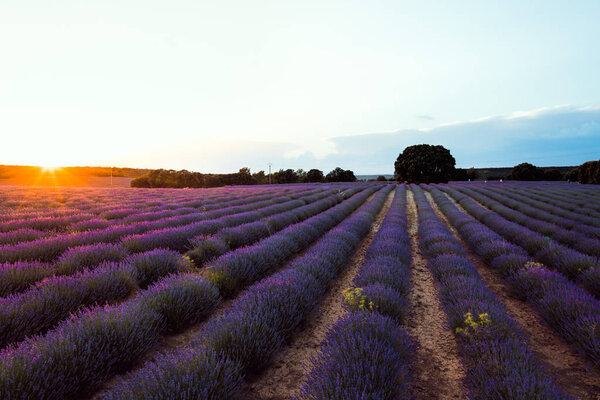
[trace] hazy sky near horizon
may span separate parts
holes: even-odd
[[[600,153],[599,1],[309,1],[185,1],[117,0],[97,2],[78,1],[4,0],[0,3],[0,164],[57,165],[107,165],[198,170],[204,172],[231,172],[245,165],[256,171],[273,162],[273,168],[330,168],[337,165],[362,173],[390,173],[401,146],[425,142],[447,145],[455,156],[458,166],[510,166],[526,160],[541,165],[570,165],[597,158]]]

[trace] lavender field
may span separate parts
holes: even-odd
[[[0,190],[0,399],[240,399],[247,400],[270,399],[600,399],[600,186],[544,182],[464,183],[414,185],[368,182],[234,187],[208,189],[52,188],[2,186]]]

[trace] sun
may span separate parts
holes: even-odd
[[[40,166],[41,170],[42,173],[46,173],[53,174],[62,167],[52,166]]]

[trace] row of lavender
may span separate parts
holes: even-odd
[[[164,218],[153,221],[136,222],[132,224],[110,226],[105,228],[50,237],[38,239],[32,241],[0,246],[0,262],[12,262],[28,260],[36,260],[44,262],[52,262],[70,247],[100,243],[115,243],[129,237],[157,230],[173,228],[190,224],[207,219],[212,219],[226,215],[244,211],[249,211],[280,202],[290,201],[290,197],[284,196],[276,193],[267,195],[260,194],[255,196],[249,195],[244,200],[222,201],[215,204],[208,209],[190,214]]]
[[[33,220],[19,220],[13,222],[18,223],[15,229],[0,233],[0,248],[10,252],[12,245],[22,244],[25,248],[32,247],[22,242],[39,241],[33,245],[43,246],[45,242],[55,243],[65,237],[76,244],[89,244],[93,242],[110,240],[117,241],[115,234],[122,236],[138,234],[152,230],[187,224],[201,218],[201,214],[224,207],[241,206],[248,204],[249,198],[257,201],[278,198],[283,201],[287,198],[295,199],[304,196],[325,192],[338,192],[346,188],[342,185],[329,185],[319,188],[304,186],[299,188],[267,192],[263,191],[240,194],[241,190],[234,196],[212,196],[190,202],[160,206],[160,211],[150,211],[153,207],[142,209],[127,207],[110,212],[122,214],[122,218],[103,216],[105,218],[90,218],[84,214],[79,213],[68,220],[64,218],[37,218]],[[70,219],[75,219],[80,222],[70,224]],[[39,230],[42,226],[53,230]],[[93,236],[101,236],[96,241]],[[1,228],[6,224],[0,223]]]
[[[597,185],[568,185],[553,183],[555,184],[542,184],[530,182],[528,183],[512,183],[500,186],[513,190],[521,191],[528,195],[532,194],[542,196],[542,202],[549,198],[560,202],[560,206],[567,209],[587,216],[589,212],[600,212],[600,191]]]
[[[597,227],[599,223],[597,219],[600,214],[600,191],[597,185],[587,191],[578,190],[579,185],[550,184],[550,185],[522,184],[511,183],[506,185],[502,184],[480,185],[484,187],[497,190],[507,195],[511,195],[515,194],[527,197],[527,203],[543,210],[562,217],[579,221],[585,224]]]
[[[551,190],[543,191],[532,188],[515,187],[507,186],[503,193],[513,199],[521,200],[525,203],[531,206],[536,207],[547,212],[569,220],[574,220],[580,223],[596,227],[600,227],[600,212],[596,209],[600,208],[600,190],[597,191],[596,195],[589,198],[578,197],[573,193]],[[489,187],[497,192],[504,188],[493,185]]]
[[[508,186],[500,187],[493,185],[485,187],[504,194],[512,198],[539,209],[568,220],[573,220],[577,222],[596,227],[600,227],[600,213],[589,207],[591,201],[583,199],[577,200],[571,197],[555,195],[547,191],[543,192],[533,189],[528,189]],[[572,222],[566,221],[567,223],[572,224]]]
[[[529,348],[521,328],[508,314],[501,302],[486,287],[476,269],[465,256],[465,250],[435,214],[421,188],[415,185],[411,185],[418,211],[420,247],[428,259],[428,266],[439,286],[440,300],[449,320],[450,326],[455,333],[461,354],[465,361],[467,385],[471,397],[477,399],[519,399],[524,398],[565,399],[569,397],[558,388],[553,381],[545,372],[541,365]],[[518,248],[507,249],[507,253],[520,254]]]
[[[436,189],[430,189],[432,195],[440,208],[462,237],[485,262],[500,273],[518,296],[530,302],[546,322],[559,334],[578,349],[580,353],[600,367],[600,302],[591,296],[584,290],[558,273],[550,271],[542,264],[534,262],[523,249],[507,242],[491,229],[463,213],[444,195]],[[461,204],[469,212],[477,209],[475,203],[462,199]]]
[[[393,399],[410,397],[411,362],[414,355],[416,345],[402,326],[409,308],[407,297],[410,287],[409,277],[411,260],[410,241],[407,232],[406,201],[406,186],[398,186],[392,204],[366,253],[365,260],[354,280],[354,288],[345,291],[345,306],[347,313],[338,320],[328,332],[318,355],[312,361],[312,367],[298,397],[306,400],[345,399]]]
[[[519,200],[514,200],[503,194],[493,191],[476,187],[465,189],[456,186],[461,190],[478,197],[478,201],[485,202],[487,206],[502,216],[547,236],[582,253],[597,257],[600,253],[600,232],[600,228],[589,226],[575,220],[563,218],[524,203],[520,195]]]
[[[325,235],[301,257],[297,258],[283,270],[250,287],[221,315],[210,320],[190,347],[158,356],[155,361],[147,363],[140,369],[120,380],[114,388],[102,395],[101,399],[151,399],[170,398],[175,391],[179,399],[232,399],[238,397],[247,373],[260,371],[266,366],[274,354],[280,349],[315,306],[346,263],[363,236],[367,233],[373,220],[385,201],[391,188],[385,188],[359,210]],[[221,276],[222,269],[216,275]]]
[[[223,207],[242,206],[254,202],[269,200],[276,197],[276,195],[265,196],[261,194],[258,196],[250,196],[241,202],[239,200],[229,201],[225,204],[218,204],[211,208],[203,211],[197,210],[195,214],[171,217],[153,221],[145,221],[134,224],[118,225],[81,232],[61,235],[61,238],[49,237],[36,240],[32,243],[18,243],[14,246],[4,246],[0,247],[3,252],[8,252],[20,249],[24,250],[41,246],[49,246],[64,239],[70,246],[102,242],[114,242],[118,240],[123,236],[140,233],[155,229],[159,229],[193,222],[199,215],[207,211],[216,210]],[[20,259],[35,259],[37,255],[27,256],[25,253]],[[54,252],[49,256],[43,257],[52,259],[56,256]],[[10,261],[10,255],[2,257],[4,258],[9,257],[6,261]],[[19,258],[18,253],[11,258]]]
[[[218,208],[224,202],[228,202],[230,206],[244,204],[248,196],[293,196],[300,193],[316,192],[320,190],[335,189],[331,186],[318,188],[309,186],[295,187],[282,190],[242,190],[238,189],[234,192],[208,194],[204,193],[191,192],[184,198],[176,196],[176,200],[160,201],[158,205],[151,205],[157,203],[154,198],[148,197],[142,202],[133,206],[120,197],[116,197],[109,209],[101,212],[91,220],[87,219],[71,225],[59,218],[43,218],[27,219],[19,218],[12,222],[13,226],[2,224],[2,230],[9,228],[35,228],[45,230],[62,231],[82,231],[106,227],[117,224],[125,225],[143,221],[153,221],[167,217],[207,211]],[[86,211],[74,209],[78,219],[86,215]],[[96,228],[95,224],[102,225]]]
[[[94,218],[109,224],[120,220],[124,222],[140,213],[158,213],[166,211],[187,210],[197,210],[216,201],[237,200],[242,200],[249,192],[256,195],[261,194],[265,195],[277,193],[285,194],[297,191],[299,187],[278,189],[259,188],[247,190],[243,193],[239,189],[178,191],[172,190],[150,191],[146,190],[136,191],[121,189],[108,191],[104,189],[90,192],[85,189],[70,189],[62,195],[70,202],[61,204],[59,209],[50,207],[47,202],[35,197],[29,192],[24,195],[31,207],[27,208],[19,207],[5,207],[17,194],[10,190],[3,190],[3,194],[6,198],[0,207],[0,232],[6,232],[17,229],[24,228],[65,231],[72,228],[79,229],[86,229],[77,225],[77,221]],[[89,196],[89,202],[76,201],[84,195]],[[38,195],[43,192],[43,196],[52,198],[52,193],[37,191]]]
[[[0,296],[24,290],[32,284],[50,275],[69,275],[87,268],[93,268],[103,262],[119,262],[131,252],[140,252],[162,247],[180,251],[195,247],[194,237],[198,235],[212,233],[226,227],[249,222],[318,201],[324,197],[341,198],[337,195],[330,195],[330,190],[292,200],[286,197],[273,199],[266,201],[250,202],[245,206],[228,207],[199,215],[196,221],[177,227],[160,229],[137,235],[124,236],[118,244],[104,243],[90,244],[66,248],[54,263],[48,264],[37,262],[17,262],[10,264],[2,264],[0,271]],[[35,247],[34,242],[27,243],[26,249],[35,254],[39,254],[45,249],[51,248],[54,255],[69,245],[68,240],[61,241],[59,237],[51,242],[45,241],[46,246]],[[349,193],[353,193],[362,188],[355,188]],[[45,254],[45,257],[50,258],[52,254]]]
[[[170,273],[192,269],[178,254],[165,250],[154,250],[148,252],[131,255],[121,264],[110,263],[99,268],[79,272],[73,276],[61,276],[46,280],[22,294],[0,299],[0,347],[12,342],[20,341],[29,335],[42,333],[56,324],[80,307],[114,302],[132,294],[137,287],[145,287]],[[253,243],[288,226],[301,221],[319,213],[342,201],[343,196],[333,195],[297,208],[285,207],[281,213],[232,228],[219,231],[212,239],[201,242],[220,243],[221,254],[239,247]],[[222,239],[231,237],[231,229],[245,241],[226,242]],[[201,249],[205,251],[207,246],[193,250],[194,255]],[[202,265],[196,257],[196,267]]]
[[[546,236],[531,230],[519,224],[506,220],[494,212],[490,211],[476,203],[472,198],[456,190],[451,186],[443,185],[439,187],[453,198],[473,216],[509,241],[525,249],[529,255],[550,268],[556,270],[568,278],[577,281],[593,295],[600,299],[600,273],[599,262],[597,258],[582,254],[572,249],[549,240]]]
[[[2,288],[0,291],[0,295],[6,294],[15,291],[22,290],[32,283],[52,274],[69,274],[83,269],[92,267],[104,261],[118,261],[125,257],[127,250],[123,246],[101,243],[96,245],[79,246],[66,250],[53,265],[49,265],[36,262],[19,262],[12,264],[6,264],[2,265],[1,275]],[[52,253],[58,253],[66,246],[59,238],[50,243],[45,241],[51,248],[53,243],[59,247]],[[244,211],[244,209],[236,208],[232,212]],[[218,215],[224,215],[221,210]],[[207,213],[209,218],[213,214]],[[49,246],[40,246],[43,249]],[[35,249],[35,246],[27,246],[30,247]],[[39,253],[38,249],[35,253]],[[254,208],[254,205],[249,206]]]
[[[0,398],[31,398],[48,399],[70,397],[92,390],[112,375],[125,371],[141,360],[144,355],[157,344],[160,335],[183,329],[205,318],[222,300],[222,295],[233,296],[235,292],[228,290],[219,290],[220,279],[239,282],[238,290],[271,273],[296,253],[304,248],[346,217],[370,196],[377,188],[370,187],[338,205],[303,222],[294,225],[256,244],[222,256],[212,263],[206,274],[207,278],[193,274],[181,274],[165,278],[119,306],[92,308],[60,324],[43,336],[30,339],[13,348],[6,349],[0,353]]]

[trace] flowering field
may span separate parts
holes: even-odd
[[[389,399],[410,398],[541,399],[600,398],[600,187],[555,183],[456,183],[440,185],[395,185],[375,182],[237,187],[210,189],[42,188],[0,187],[0,399]]]

